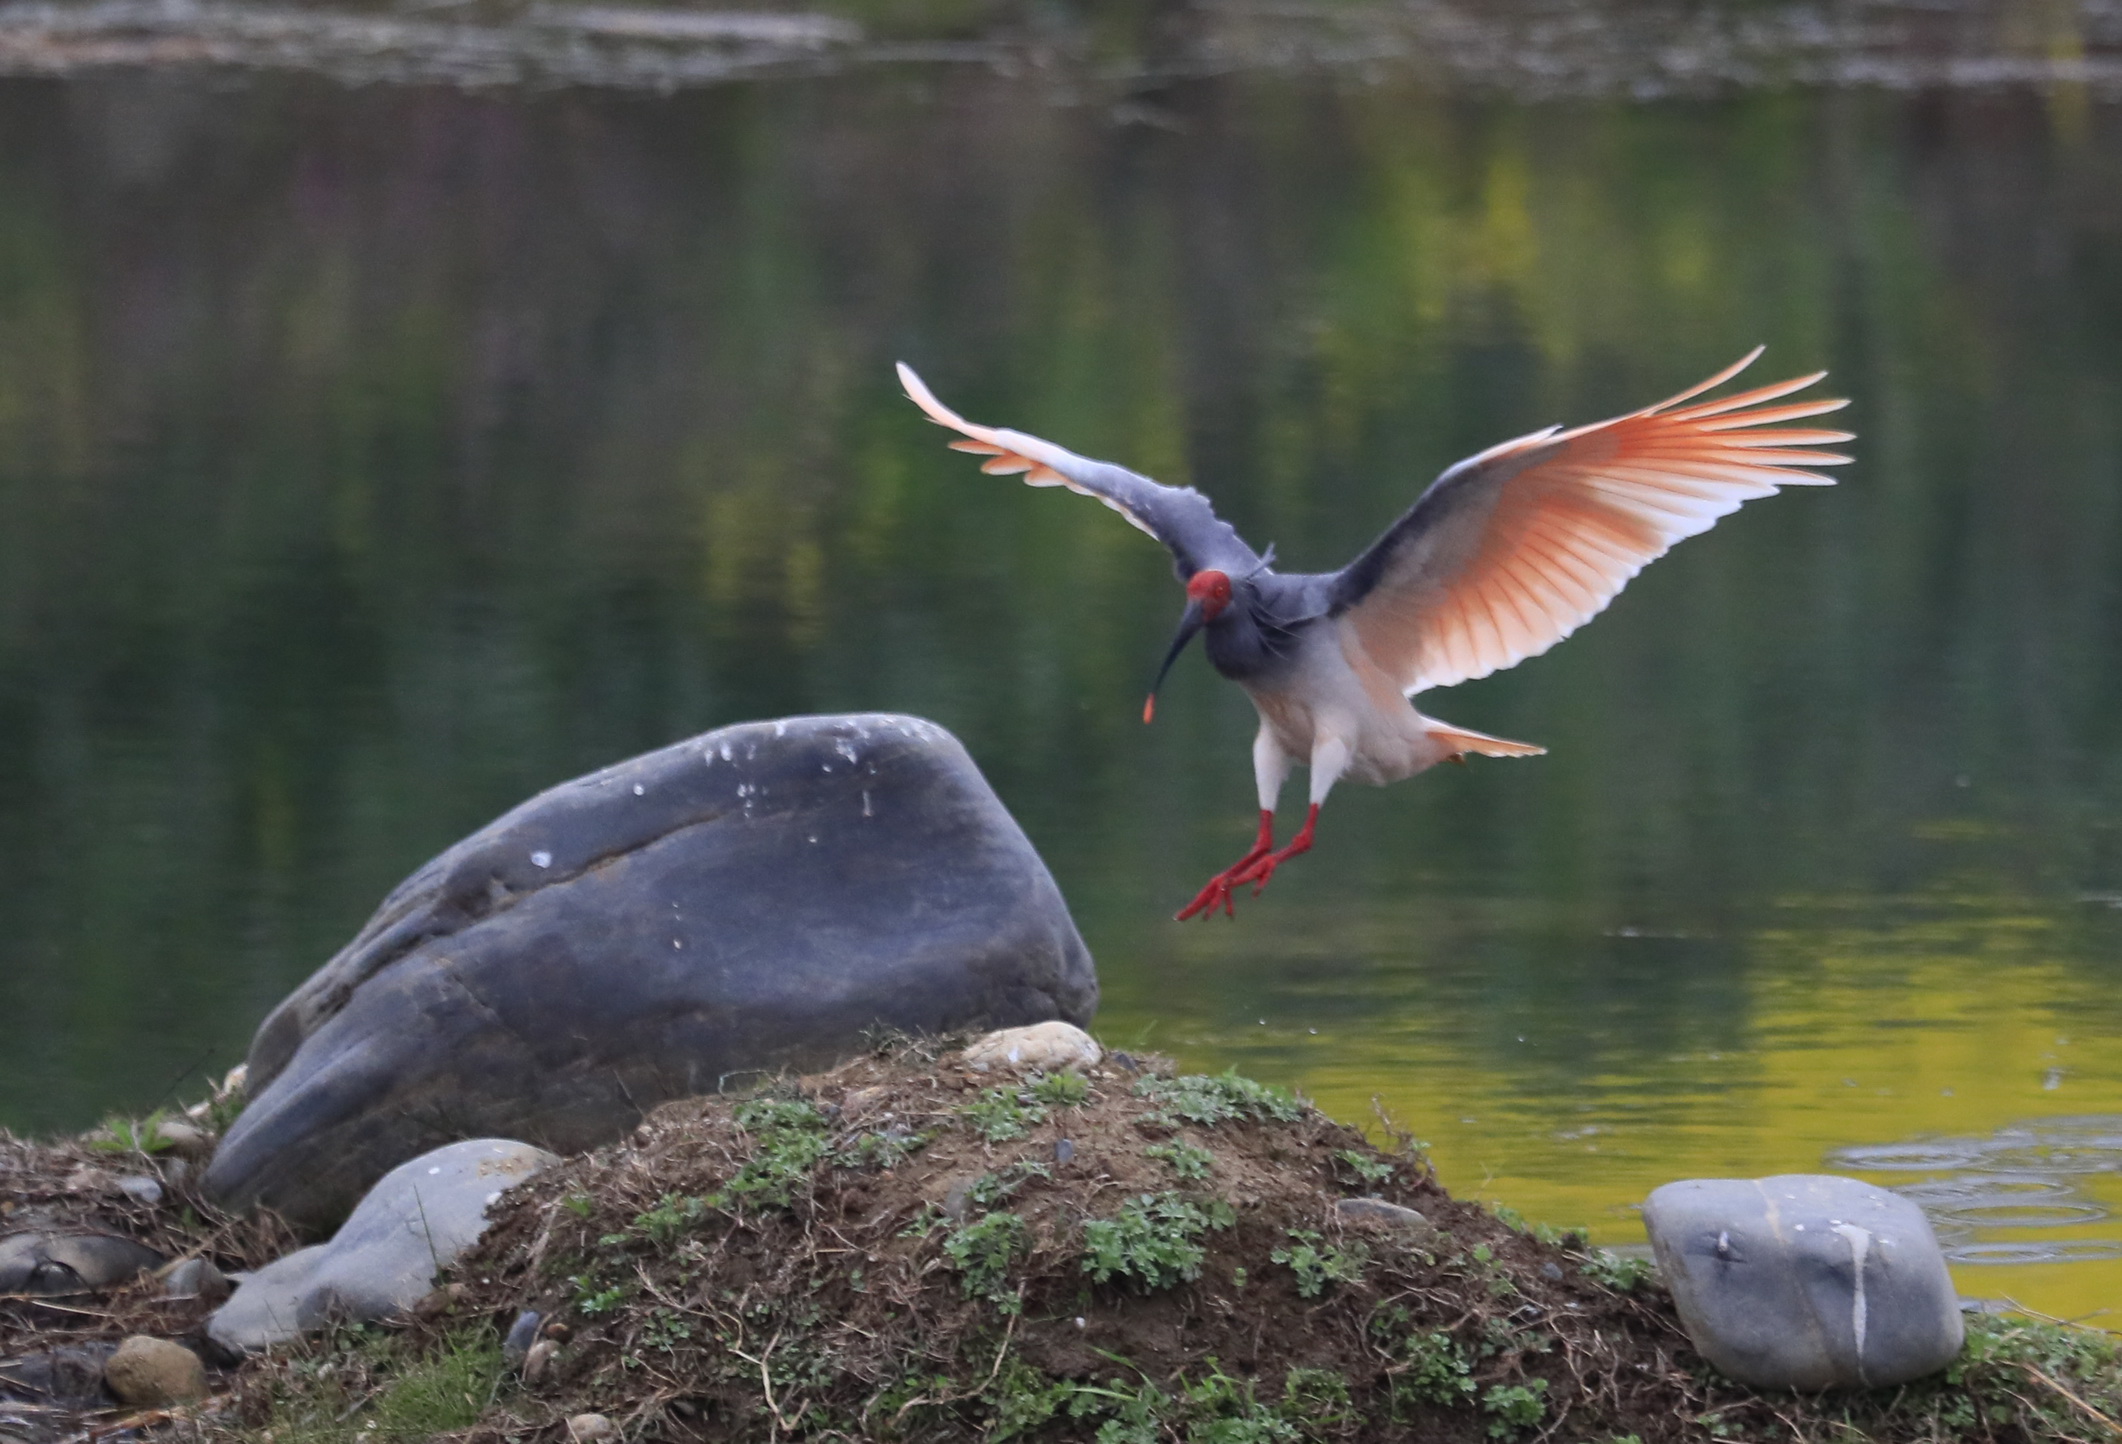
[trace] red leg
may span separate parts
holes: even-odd
[[[1229,880],[1225,887],[1241,886],[1247,882],[1255,883],[1254,895],[1258,896],[1264,889],[1279,864],[1311,849],[1320,805],[1314,802],[1309,809],[1305,823],[1284,848],[1258,858]]]
[[[1213,915],[1219,906],[1230,916],[1234,916],[1234,906],[1230,893],[1240,874],[1269,855],[1273,848],[1274,812],[1263,809],[1260,814],[1259,832],[1252,848],[1234,864],[1211,879],[1191,903],[1175,915],[1175,920],[1184,921],[1198,914]]]

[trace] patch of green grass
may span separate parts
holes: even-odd
[[[1149,1146],[1143,1150],[1145,1157],[1167,1163],[1180,1179],[1192,1181],[1206,1180],[1210,1175],[1213,1163],[1213,1153],[1180,1139],[1168,1143]]]
[[[1169,1080],[1150,1076],[1137,1082],[1134,1092],[1154,1105],[1145,1119],[1171,1127],[1182,1121],[1205,1125],[1247,1119],[1293,1123],[1305,1117],[1305,1107],[1286,1091],[1239,1076],[1234,1069],[1220,1075],[1183,1075]]]
[[[967,1297],[982,1297],[994,1303],[1007,1314],[1021,1311],[1021,1297],[1009,1286],[1007,1275],[1010,1263],[1029,1247],[1029,1230],[1023,1219],[1007,1211],[992,1212],[947,1234],[942,1248],[960,1277],[963,1290]]]
[[[1332,1284],[1345,1284],[1359,1281],[1370,1256],[1367,1247],[1359,1243],[1346,1248],[1324,1244],[1320,1233],[1300,1230],[1287,1230],[1292,1245],[1271,1251],[1270,1261],[1288,1266],[1296,1274],[1300,1298],[1318,1298]]]
[[[708,1205],[731,1212],[748,1206],[780,1209],[790,1207],[795,1191],[807,1182],[830,1148],[826,1116],[807,1100],[761,1097],[737,1105],[734,1120],[752,1139],[753,1152],[723,1188],[706,1199]]]
[[[1975,1314],[1966,1318],[1966,1341],[1960,1354],[1928,1392],[1929,1399],[1912,1390],[1907,1402],[1936,1420],[1946,1431],[1994,1433],[2001,1422],[2012,1421],[2033,1437],[2085,1438],[2088,1407],[2111,1419],[2122,1416],[2122,1340],[2111,1334],[2014,1315]]]
[[[1087,1221],[1083,1226],[1085,1253],[1082,1268],[1101,1284],[1119,1278],[1147,1293],[1197,1278],[1206,1253],[1199,1241],[1207,1231],[1227,1229],[1236,1221],[1231,1206],[1216,1198],[1197,1203],[1177,1193],[1142,1194],[1123,1203],[1114,1219]]]
[[[1624,1255],[1601,1249],[1592,1253],[1580,1267],[1586,1277],[1603,1286],[1624,1293],[1632,1292],[1654,1277],[1655,1265],[1650,1259]]]
[[[164,1152],[174,1147],[174,1142],[163,1134],[161,1126],[169,1117],[167,1109],[157,1109],[143,1118],[136,1119],[113,1115],[107,1116],[97,1132],[88,1139],[88,1146],[98,1151],[116,1153],[130,1152],[150,1156]]]
[[[1305,1421],[1309,1432],[1337,1429],[1358,1422],[1348,1380],[1336,1371],[1301,1367],[1288,1370],[1284,1383],[1282,1413]]]
[[[453,1333],[431,1349],[419,1350],[405,1339],[359,1332],[340,1335],[313,1354],[294,1361],[270,1383],[269,1416],[259,1434],[281,1444],[408,1444],[472,1427],[493,1401],[504,1377],[499,1341],[489,1329]]]
[[[1013,1088],[996,1087],[984,1090],[974,1099],[957,1110],[981,1137],[991,1143],[1010,1141],[1024,1136],[1030,1127],[1044,1120],[1047,1115],[1044,1107]]]
[[[1087,1101],[1089,1094],[1089,1082],[1081,1075],[1073,1071],[1062,1071],[1034,1077],[1029,1090],[1034,1100],[1041,1104],[1054,1107],[1076,1107]]]

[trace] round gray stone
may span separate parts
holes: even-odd
[[[1960,1351],[1965,1335],[1957,1298],[1943,1255],[1920,1208],[1905,1198],[1858,1180],[1826,1175],[1783,1175],[1751,1180],[1699,1179],[1668,1184],[1652,1192],[1643,1211],[1651,1245],[1694,1347],[1720,1372],[1746,1385],[1814,1391],[1837,1387],[1887,1387],[1944,1368]]]

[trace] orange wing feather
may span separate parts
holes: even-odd
[[[1759,355],[1759,349],[1732,367],[1661,404],[1627,416],[1567,431],[1540,432],[1492,449],[1451,469],[1379,546],[1391,548],[1372,587],[1345,612],[1363,650],[1411,693],[1490,674],[1545,651],[1601,611],[1642,567],[1687,536],[1698,534],[1745,502],[1789,485],[1829,485],[1832,479],[1798,468],[1842,464],[1850,458],[1809,448],[1853,439],[1847,431],[1765,427],[1835,411],[1848,403],[1839,399],[1768,405],[1819,381],[1823,372],[1691,406],[1680,405],[1730,379]]]

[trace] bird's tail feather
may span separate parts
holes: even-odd
[[[1426,730],[1431,737],[1457,754],[1471,752],[1494,757],[1519,757],[1544,755],[1547,749],[1533,744],[1495,737],[1434,719],[1425,718]]]

